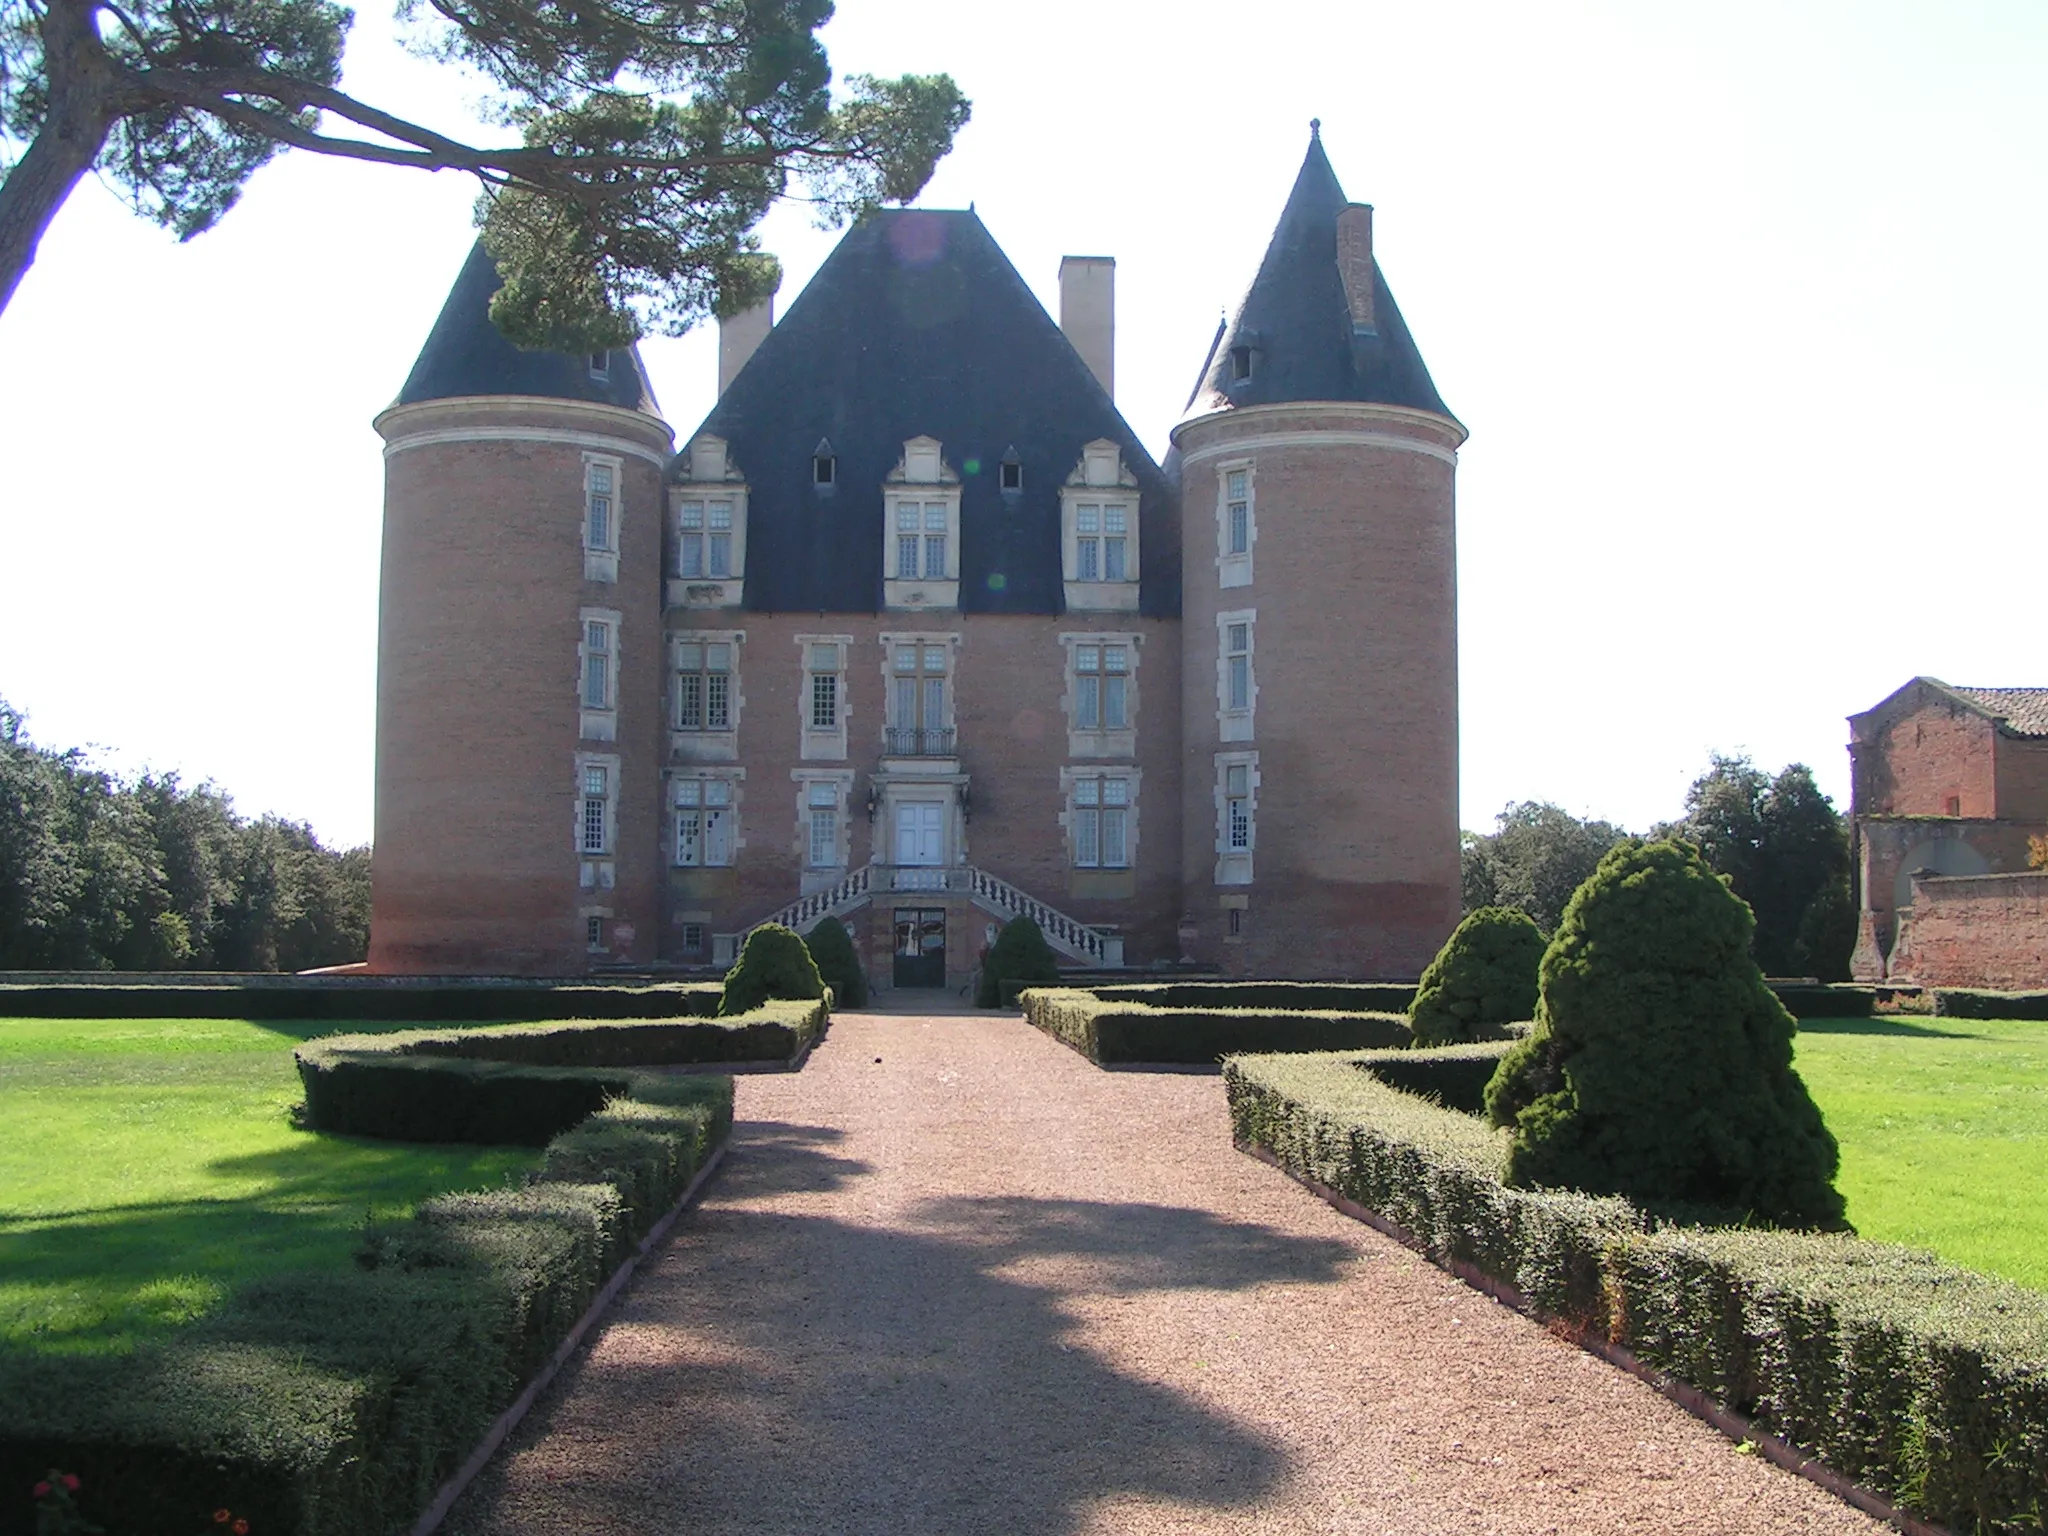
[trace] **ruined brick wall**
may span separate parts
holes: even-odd
[[[1891,978],[1923,984],[2021,990],[2048,986],[2048,871],[1923,879],[1914,882],[1914,900],[1891,958]]]

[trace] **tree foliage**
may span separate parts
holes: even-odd
[[[1529,915],[1545,935],[1554,932],[1570,897],[1607,851],[1627,836],[1623,830],[1605,821],[1578,818],[1554,804],[1528,801],[1508,804],[1496,817],[1496,830],[1492,834],[1464,833],[1462,876],[1464,909],[1469,913],[1490,906],[1516,907]]]
[[[1837,1145],[1792,1065],[1794,1022],[1765,982],[1750,952],[1753,923],[1748,909],[1688,842],[1627,840],[1610,851],[1573,898],[1543,958],[1535,1033],[1505,1057],[1485,1093],[1489,1118],[1516,1131],[1508,1172],[1510,1182],[1626,1195],[1653,1209],[1689,1216],[1810,1227],[1841,1227],[1845,1204],[1832,1183],[1838,1164]]]
[[[843,1008],[861,1008],[867,1003],[866,976],[851,937],[845,927],[835,918],[828,916],[815,925],[804,940],[822,981],[833,990],[835,1006]]]
[[[1813,975],[1824,981],[1847,980],[1856,934],[1856,913],[1849,894],[1850,857],[1847,833],[1842,820],[1805,765],[1794,763],[1769,777],[1744,756],[1713,755],[1710,769],[1688,789],[1684,818],[1655,832],[1659,836],[1678,836],[1697,845],[1710,867],[1727,877],[1735,893],[1749,904],[1755,920],[1755,957],[1765,974],[1775,976]]]
[[[1417,1046],[1440,1046],[1497,1037],[1495,1026],[1533,1018],[1538,996],[1538,967],[1546,944],[1535,922],[1518,907],[1483,907],[1467,915],[1423,974],[1409,1012],[1410,1027]]]
[[[976,991],[977,1006],[995,1007],[1000,1006],[1002,983],[1007,980],[1035,983],[1053,983],[1059,979],[1057,960],[1038,925],[1030,917],[1018,916],[1004,925],[983,961]]]
[[[341,89],[343,48],[355,14],[333,0],[0,0],[0,309],[4,309],[49,222],[84,172],[95,168],[142,214],[187,240],[223,217],[257,168],[287,147],[416,170],[465,170],[482,185],[477,218],[506,282],[491,314],[519,344],[567,351],[623,345],[647,329],[674,334],[712,313],[733,314],[773,292],[780,270],[759,248],[755,228],[776,198],[801,195],[830,223],[917,195],[969,116],[969,105],[949,76],[851,77],[837,89],[817,31],[833,15],[830,0],[401,0],[397,24],[408,47],[485,87],[485,115],[508,130],[504,143],[477,146],[359,100]]]
[[[819,970],[801,936],[782,924],[765,924],[749,932],[738,959],[725,978],[719,1013],[727,1016],[745,1013],[772,999],[815,999],[822,996],[824,983]]]
[[[90,765],[81,753],[40,748],[28,738],[20,715],[0,700],[0,969],[158,970],[193,969],[288,971],[359,961],[366,956],[369,924],[370,850],[327,850],[308,826],[268,816],[251,822],[235,815],[229,798],[209,784],[186,790],[174,775],[148,775],[127,783]]]

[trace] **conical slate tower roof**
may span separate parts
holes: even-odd
[[[443,399],[498,395],[541,397],[615,406],[659,417],[660,411],[636,347],[612,351],[605,378],[594,377],[588,356],[523,350],[504,337],[488,317],[489,302],[502,283],[495,265],[480,240],[472,249],[395,403],[399,406]]]
[[[1349,203],[1313,127],[1310,145],[1261,265],[1234,319],[1218,339],[1188,407],[1189,416],[1248,406],[1314,401],[1367,402],[1410,407],[1449,416],[1375,260],[1372,264],[1373,328],[1355,328],[1338,261],[1338,218]],[[1233,349],[1250,348],[1250,377],[1234,378]]]
[[[967,612],[1056,613],[1063,610],[1059,489],[1092,439],[1115,440],[1140,492],[1140,607],[1148,615],[1178,611],[1178,541],[1167,482],[1101,385],[972,211],[887,209],[863,219],[850,230],[760,345],[698,430],[725,439],[732,463],[749,487],[747,608],[772,611],[875,612],[884,604],[884,484],[913,436],[934,436],[961,483],[960,607]],[[814,484],[813,456],[827,445],[837,459],[833,486]],[[1000,466],[1014,451],[1022,489],[1002,490]]]

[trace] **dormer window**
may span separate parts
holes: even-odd
[[[1084,446],[1081,462],[1061,489],[1065,600],[1068,610],[1134,611],[1138,605],[1139,548],[1138,527],[1139,491],[1135,477],[1124,464],[1117,443],[1103,438]]]
[[[727,455],[725,441],[705,433],[689,445],[670,495],[669,560],[666,597],[669,607],[728,608],[743,604],[748,494],[746,483]]]
[[[588,367],[591,378],[595,380],[608,380],[610,369],[610,354],[607,350],[589,353]]]
[[[1241,382],[1251,378],[1253,369],[1253,349],[1246,344],[1231,347],[1229,353],[1231,382]]]
[[[889,608],[957,608],[960,552],[960,477],[946,466],[938,440],[922,436],[905,442],[903,458],[885,483],[885,603]]]
[[[1006,454],[999,467],[999,488],[1004,491],[1020,491],[1022,487],[1022,466],[1015,449],[1011,448]]]
[[[836,476],[836,458],[828,454],[815,455],[813,461],[813,483],[822,486],[834,485]]]

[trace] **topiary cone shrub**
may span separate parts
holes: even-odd
[[[1035,983],[1053,983],[1059,980],[1056,958],[1035,920],[1020,916],[1005,924],[983,962],[977,988],[976,1002],[979,1007],[992,1008],[1001,1005],[1001,983],[1007,979]]]
[[[751,931],[735,964],[726,976],[718,1014],[728,1016],[744,1013],[771,999],[815,999],[823,996],[823,981],[804,940],[791,929],[779,924],[768,924]]]
[[[832,989],[835,1006],[845,1008],[860,1008],[867,1002],[866,977],[850,935],[838,919],[827,916],[813,927],[804,942],[823,982]]]
[[[1482,907],[1465,917],[1423,974],[1408,1015],[1415,1046],[1434,1047],[1497,1038],[1499,1025],[1533,1018],[1538,998],[1538,969],[1546,946],[1540,930],[1526,912],[1510,907]]]
[[[1489,1118],[1515,1131],[1507,1182],[1623,1195],[1652,1211],[1692,1220],[1765,1222],[1788,1227],[1844,1228],[1844,1201],[1831,1183],[1838,1166],[1838,1146],[1792,1065],[1793,1019],[1766,985],[1749,952],[1754,921],[1748,908],[1687,842],[1628,840],[1609,852],[1572,898],[1542,960],[1535,1032],[1506,1055],[1485,1093]]]

